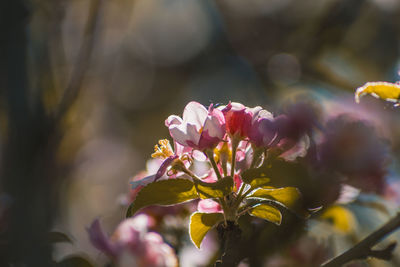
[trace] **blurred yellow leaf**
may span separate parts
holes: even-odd
[[[356,226],[356,221],[355,217],[351,211],[346,208],[342,207],[343,206],[334,205],[325,210],[321,216],[321,218],[329,221],[333,224],[335,228],[343,232],[348,233],[349,233],[355,230]]]
[[[398,102],[398,101],[400,97],[400,84],[391,83],[387,82],[369,82],[364,85],[364,86],[357,88],[355,95],[355,100],[358,104],[359,102],[361,97],[367,94],[369,94],[377,98],[378,98],[391,102]]]

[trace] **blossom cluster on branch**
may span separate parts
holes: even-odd
[[[172,139],[172,143],[167,139],[163,139],[155,146],[152,160],[147,172],[139,174],[133,178],[131,190],[128,200],[130,204],[127,213],[128,218],[147,207],[160,206],[168,206],[166,213],[174,213],[172,209],[178,204],[197,200],[197,210],[191,212],[189,227],[190,238],[195,246],[199,248],[205,236],[212,228],[217,227],[223,239],[227,237],[232,226],[238,225],[239,219],[244,215],[249,215],[279,226],[288,213],[302,221],[314,216],[329,217],[322,212],[339,200],[343,202],[343,198],[348,188],[359,188],[354,192],[384,192],[387,159],[387,147],[382,139],[377,136],[373,127],[366,122],[346,114],[323,120],[318,106],[306,101],[300,101],[291,105],[281,114],[275,116],[269,111],[258,106],[251,108],[240,103],[230,102],[226,105],[215,106],[211,104],[208,108],[195,101],[187,103],[182,116],[170,115],[165,121]],[[90,229],[92,241],[100,250],[115,258],[121,257],[107,248],[108,242],[102,241],[106,246],[99,245],[99,239],[104,240],[95,222]],[[226,251],[229,244],[222,244]],[[146,248],[146,240],[139,239],[144,244]],[[162,245],[169,246],[159,239]]]

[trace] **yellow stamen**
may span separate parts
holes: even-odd
[[[168,140],[167,139],[163,139],[158,141],[159,145],[155,145],[154,148],[154,153],[150,156],[153,158],[158,158],[165,159],[169,157],[174,155],[174,154],[173,150]]]
[[[226,162],[230,162],[231,161],[232,153],[230,148],[229,147],[227,142],[224,142],[221,147],[220,149],[216,148],[214,150],[214,157],[216,161],[217,162],[221,160],[222,161]]]

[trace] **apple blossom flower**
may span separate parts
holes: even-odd
[[[153,223],[152,219],[146,215],[142,214],[132,218],[127,219],[120,223],[111,237],[107,236],[102,229],[99,220],[95,220],[88,229],[89,238],[94,247],[95,247],[114,260],[124,266],[128,266],[127,259],[130,261],[130,266],[149,267],[173,267],[178,266],[177,258],[173,249],[165,243],[160,235],[154,232],[148,232],[148,229]]]
[[[183,119],[175,115],[171,115],[166,119],[165,124],[169,129],[170,134],[175,141],[181,145],[203,151],[207,149],[212,149],[222,140],[226,133],[225,126],[225,119],[222,112],[211,105],[208,110],[204,106],[197,102],[192,101],[187,104],[183,113]]]
[[[233,102],[227,105],[223,110],[225,116],[227,131],[231,136],[238,136],[242,139],[247,138],[255,145],[259,147],[267,147],[276,135],[276,131],[272,124],[273,120],[273,116],[271,113],[259,106],[253,108],[249,108],[239,103]]]
[[[225,117],[226,125],[226,129],[228,133],[231,137],[236,136],[242,139],[248,136],[249,128],[250,130],[251,124],[252,115],[247,107],[240,103],[234,102],[230,102],[227,106],[222,109],[222,111]]]
[[[154,151],[155,151],[152,155],[151,154],[152,158],[157,158],[164,159],[164,160],[161,164],[155,176],[155,180],[156,180],[165,174],[169,166],[173,165],[174,162],[179,163],[177,164],[182,163],[182,160],[179,160],[180,156],[185,159],[189,159],[188,158],[186,154],[184,154],[185,148],[175,143],[175,153],[173,150],[168,140],[166,139],[162,139],[164,140],[159,140],[159,146],[155,144]]]
[[[248,110],[252,115],[250,127],[248,131],[248,137],[251,143],[258,147],[268,147],[271,142],[276,138],[277,133],[275,129],[272,127],[273,123],[273,114],[267,111],[258,106],[254,108]]]
[[[179,171],[186,168],[185,162],[192,162],[188,153],[188,151],[192,149],[183,146],[175,142],[174,145],[175,153],[167,139],[162,139],[164,140],[159,140],[159,145],[155,145],[154,149],[154,153],[151,155],[153,159],[159,160],[151,165],[158,165],[157,171],[147,176],[141,173],[133,178],[133,181],[130,182],[132,190],[130,196],[130,197],[134,199],[139,191],[145,186],[150,183],[155,181],[162,177],[166,173],[169,178],[174,178]],[[173,172],[167,173],[168,168]]]

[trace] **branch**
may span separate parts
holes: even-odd
[[[222,252],[221,259],[215,263],[215,267],[233,267],[238,265],[241,259],[240,247],[241,243],[241,234],[242,232],[238,225],[231,221],[227,221],[227,225],[221,224],[218,225],[217,229],[219,237],[222,243]]]
[[[94,45],[100,13],[100,8],[101,10],[103,0],[92,0],[90,7],[89,14],[79,52],[78,53],[78,57],[72,72],[70,80],[65,90],[60,103],[57,111],[55,115],[55,121],[59,122],[61,118],[69,108],[74,101],[78,95],[80,89],[87,69],[88,69],[91,56]]]
[[[341,266],[346,263],[358,259],[365,259],[369,257],[373,257],[385,260],[390,260],[392,256],[392,253],[396,245],[396,242],[394,242],[389,245],[384,249],[380,250],[373,250],[372,247],[392,232],[396,230],[400,227],[400,212],[397,215],[380,228],[368,236],[353,247],[348,250],[340,255],[336,257],[321,265],[321,267],[334,267]]]

